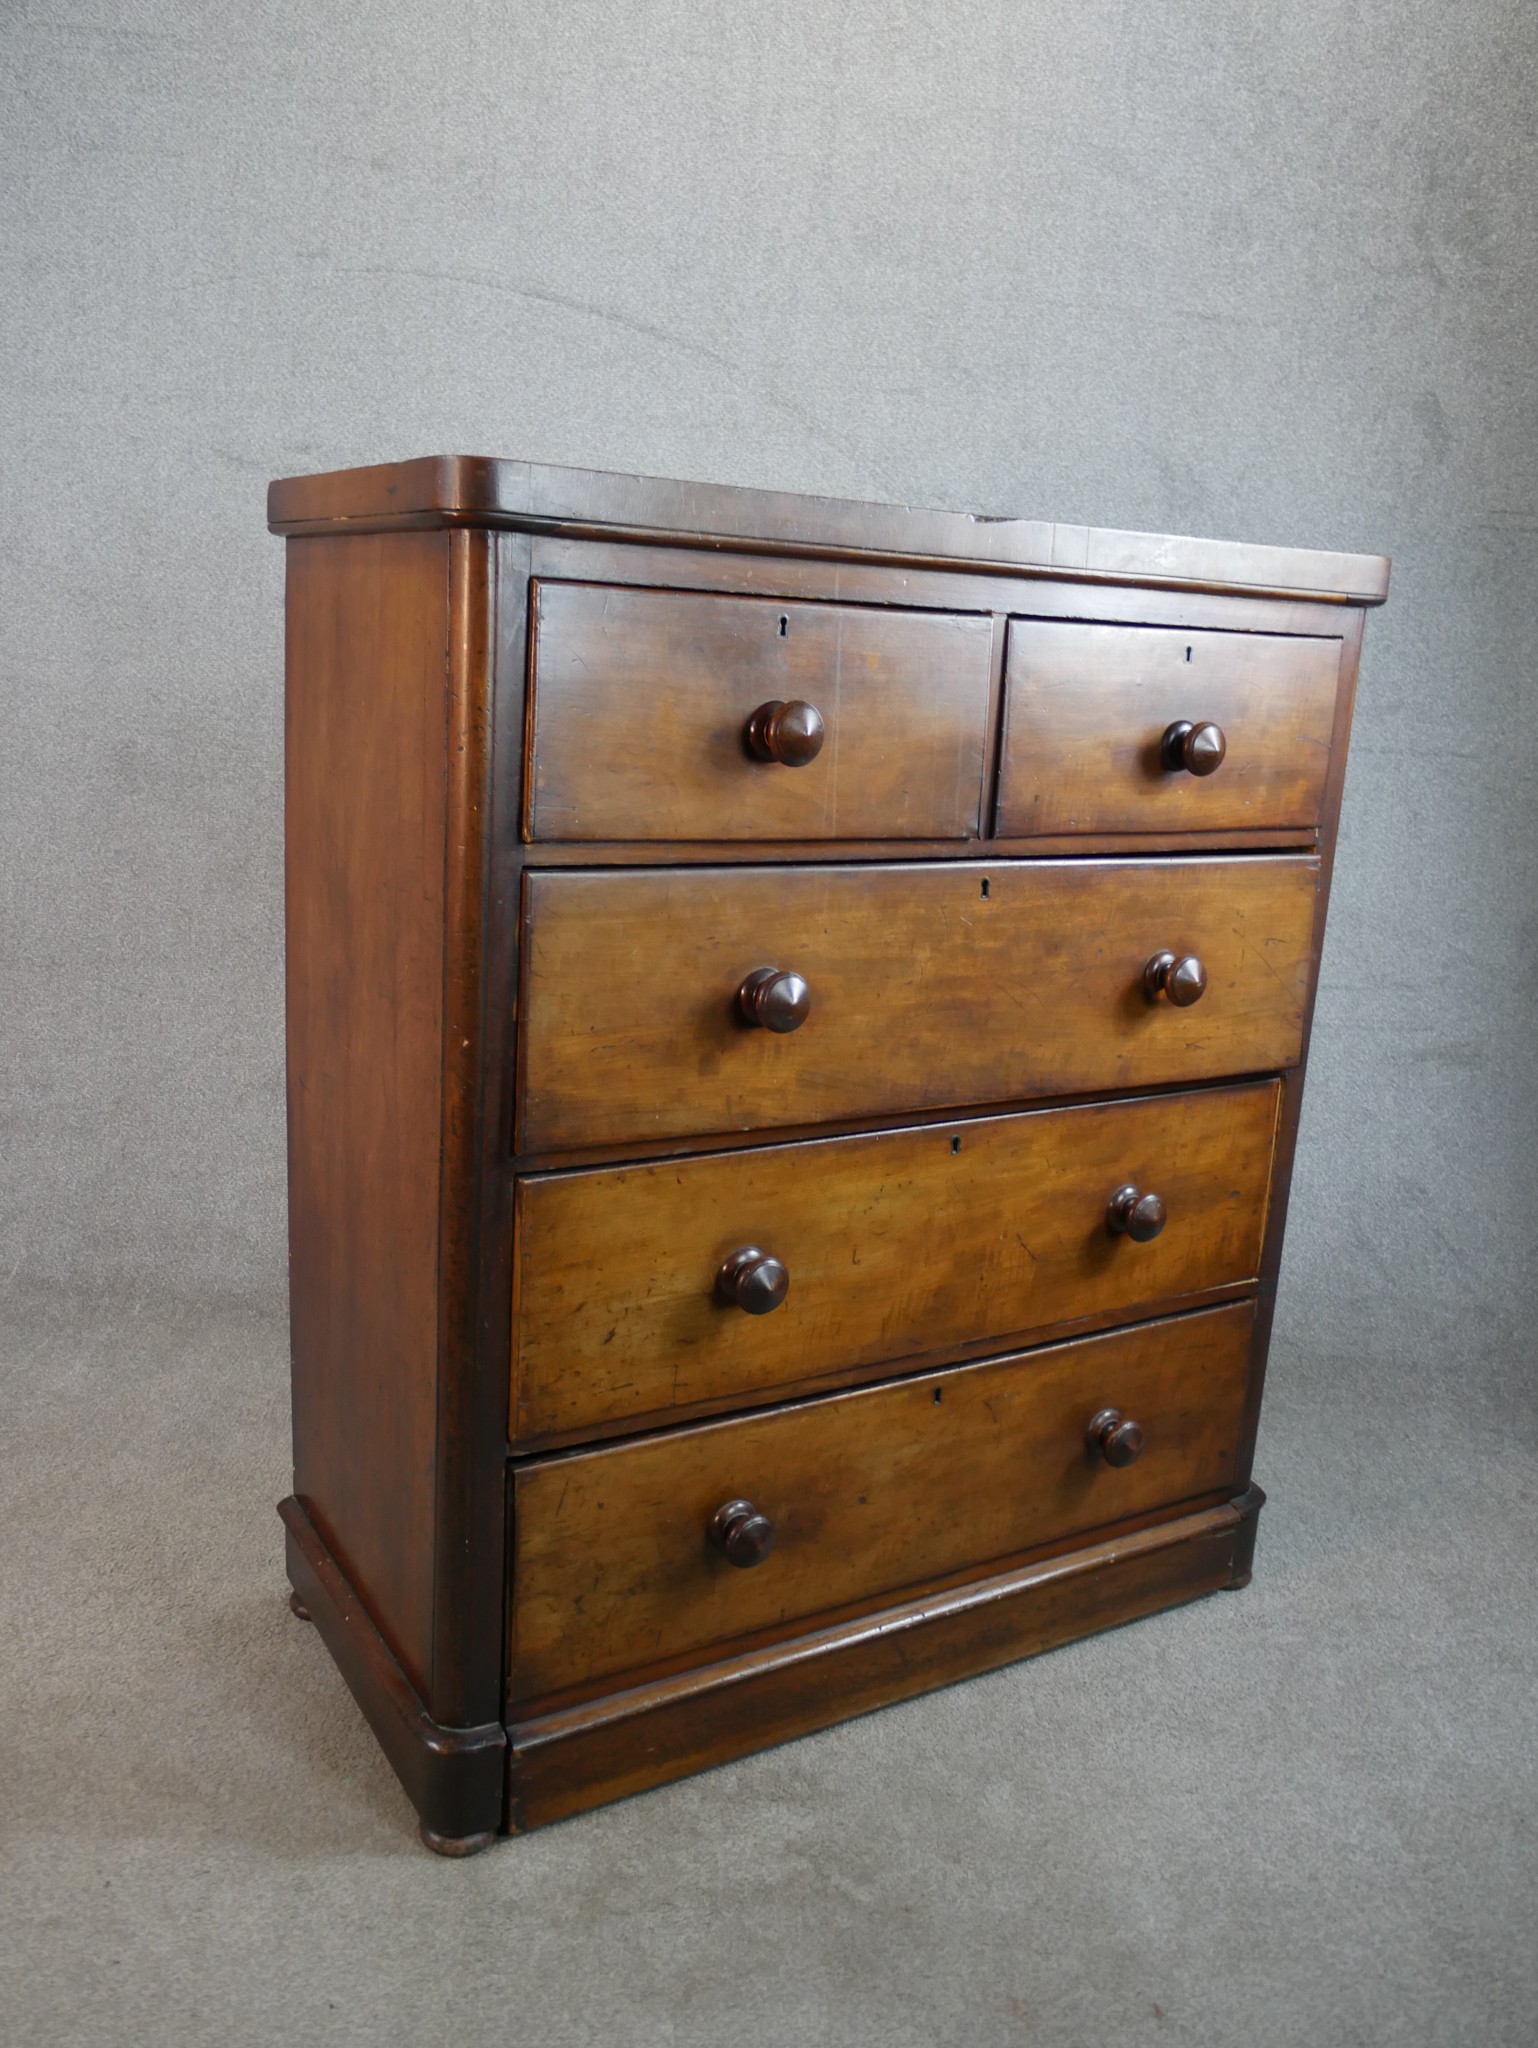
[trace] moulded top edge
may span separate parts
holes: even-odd
[[[897,562],[1082,579],[1188,585],[1377,605],[1387,596],[1390,560],[1380,556],[1168,536],[586,470],[474,456],[437,456],[274,481],[268,489],[268,524],[282,534],[348,527],[479,525],[577,536]]]

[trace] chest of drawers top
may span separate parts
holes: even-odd
[[[289,1571],[441,1848],[521,1828],[1124,1617],[1245,1579],[1258,1502],[1250,1471],[1363,621],[1387,590],[1382,558],[1098,531],[457,457],[275,483],[269,523],[289,540],[287,682],[290,1204],[296,1442]]]
[[[467,527],[575,538],[707,546],[761,555],[885,561],[907,565],[1179,585],[1376,605],[1387,596],[1389,564],[1384,556],[1237,543],[906,507],[475,456],[440,456],[277,480],[268,488],[269,529],[285,535],[423,527]]]

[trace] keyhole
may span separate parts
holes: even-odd
[[[959,1154],[961,1147],[961,1140],[959,1136],[953,1136],[951,1142],[951,1150],[953,1154]]]
[[[779,619],[778,632],[780,637],[787,637],[788,633],[788,615],[781,615]],[[1189,659],[1189,649],[1186,657]]]
[[[941,1405],[943,1397],[943,1393],[940,1388],[936,1388],[933,1397],[933,1405]]]
[[[1190,663],[1192,659],[1192,647],[1188,645],[1185,650],[1185,662]],[[782,623],[782,632],[783,630],[783,621]]]
[[[987,878],[983,878],[981,884],[981,898],[985,900],[989,899],[990,895],[990,880]]]

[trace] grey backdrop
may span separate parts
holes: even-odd
[[[465,1988],[501,1956],[474,2039],[543,1998],[541,2040],[630,2039],[711,2040],[756,1995],[761,2040],[1014,2040],[1044,2012],[1063,2042],[1139,2040],[1183,1984],[1182,2040],[1515,2042],[1531,2037],[1531,1655],[1512,1639],[1531,1564],[1533,1102],[1538,223],[1533,0],[630,0],[248,0],[7,0],[0,25],[0,682],[3,686],[0,1234],[19,1565],[5,1731],[47,1730],[48,1770],[5,1774],[29,1816],[17,1955],[40,1963],[31,2038],[152,2038],[221,2036],[211,1998],[329,2041],[439,2025],[437,1945],[455,1912]],[[1276,1490],[1251,1603],[1148,1625],[482,1860],[457,1876],[409,1862],[402,1803],[319,1659],[278,1614],[274,1496],[282,1487],[281,546],[263,530],[270,476],[435,451],[474,452],[1251,540],[1393,552],[1393,595],[1369,627],[1260,1473]],[[716,1849],[773,1872],[771,1918],[706,1937]],[[906,1936],[920,1842],[931,1926],[958,1915],[949,1973]],[[217,1943],[234,1978],[205,1979],[177,1941]],[[110,1785],[99,1723],[65,1734],[82,1698],[112,1714]],[[1092,1726],[1125,1768],[1110,1816]],[[950,1759],[988,1757],[984,1807]]]
[[[274,1299],[283,1287],[280,820],[282,546],[264,532],[262,487],[272,475],[447,449],[1395,555],[1392,603],[1370,624],[1283,1304],[1286,1323],[1337,1349],[1397,1342],[1416,1376],[1449,1369],[1471,1337],[1510,1342],[1532,1208],[1535,537],[1538,413],[1532,7],[1523,0],[1148,5],[1096,0],[968,0],[968,5],[440,0],[353,6],[82,0],[11,7],[0,143],[6,250],[0,670],[5,686],[4,1215],[0,1270],[15,1280]]]

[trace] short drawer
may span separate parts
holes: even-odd
[[[887,838],[962,839],[978,834],[991,666],[992,622],[980,617],[577,584],[539,583],[533,591],[531,756],[525,834],[538,841],[701,841]],[[777,725],[767,717],[748,730],[762,706],[809,704],[816,716]]]
[[[709,1403],[725,1404],[843,1372],[971,1347],[989,1350],[1080,1319],[1117,1321],[1256,1276],[1263,1233],[1279,1084],[1264,1084],[1028,1113],[637,1166],[531,1176],[517,1187],[513,1404],[515,1439],[546,1438]],[[1129,1187],[1145,1202],[1128,1233]]]
[[[1125,861],[1060,861],[540,873],[527,875],[519,1135],[523,1152],[763,1127],[1268,1072],[1297,1062],[1310,969],[1318,862],[1308,855]],[[801,978],[806,1019],[790,1031],[749,1024],[741,991],[765,969]],[[1148,992],[1147,967],[1159,958],[1201,960],[1206,990],[1189,1008]],[[782,1002],[778,1023],[803,1005]]]
[[[1005,720],[995,830],[1004,838],[1085,833],[1217,831],[1317,827],[1333,725],[1341,642],[1331,639],[1014,619],[1009,629]]]
[[[769,1412],[515,1466],[510,1696],[522,1699],[667,1659],[890,1594],[1233,1485],[1254,1317],[1247,1302],[982,1364],[958,1367]],[[738,1569],[710,1538],[718,1509],[741,1500],[768,1519],[775,1541],[761,1563]],[[1140,1427],[1143,1447],[1132,1463],[1111,1465],[1090,1429],[1109,1410]]]

